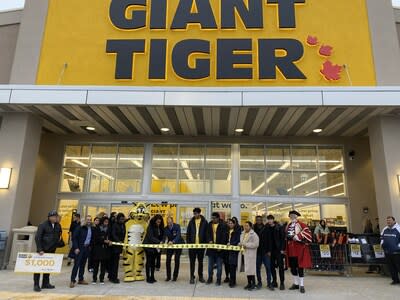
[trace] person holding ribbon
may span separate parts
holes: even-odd
[[[167,225],[164,232],[166,242],[170,245],[180,244],[184,244],[184,240],[181,236],[181,230],[180,225],[174,223],[171,216],[167,218]],[[172,256],[174,256],[175,263],[172,281],[177,281],[179,273],[180,263],[180,257],[183,249],[167,249],[166,258],[166,268],[167,272],[166,281],[171,281],[171,266]]]
[[[227,238],[227,229],[225,223],[220,218],[219,213],[215,212],[212,215],[212,221],[208,225],[208,243],[213,244],[226,245],[228,241]],[[223,259],[223,255],[225,254],[224,250],[216,249],[207,249],[208,263],[208,277],[207,284],[211,284],[213,281],[213,272],[215,263],[217,267],[217,276],[216,285],[219,286],[221,285],[222,268]]]
[[[164,224],[163,219],[161,215],[157,214],[150,220],[143,243],[144,244],[162,244],[164,235]],[[146,282],[151,284],[157,282],[154,276],[156,265],[156,260],[157,256],[160,251],[160,248],[145,248],[146,259],[146,263],[145,267],[146,271]]]
[[[187,228],[186,239],[188,244],[201,244],[207,242],[207,233],[208,223],[206,219],[201,214],[201,209],[197,207],[193,209],[193,216],[189,223]],[[190,284],[195,284],[195,275],[194,277],[196,257],[198,261],[198,272],[199,282],[204,283],[205,281],[203,275],[203,269],[204,249],[189,249],[190,269]]]
[[[238,260],[239,252],[230,250],[231,251],[227,251],[228,262],[229,266],[229,287],[233,289],[236,285],[236,276]],[[240,242],[241,229],[233,218],[228,220],[228,233],[227,231],[228,237],[228,246],[237,246]]]
[[[242,255],[244,256],[244,269],[247,276],[248,284],[243,288],[251,291],[256,288],[255,281],[256,273],[257,253],[257,249],[259,245],[259,240],[258,236],[253,229],[253,224],[248,220],[244,225],[244,231],[241,233],[239,246],[243,247],[242,253],[238,258],[238,268],[240,269],[242,262]]]
[[[299,221],[297,217],[301,216],[299,212],[294,210],[289,212],[289,217],[291,220],[286,229],[286,238],[287,244],[286,248],[289,265],[294,281],[293,285],[288,290],[294,290],[299,289],[301,293],[305,293],[304,282],[304,268],[311,268],[312,264],[310,251],[309,246],[312,240],[312,234],[310,230],[307,225]]]

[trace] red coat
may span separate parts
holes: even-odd
[[[295,227],[294,238],[286,241],[286,253],[287,257],[297,257],[300,268],[312,268],[312,263],[311,256],[309,244],[311,243],[312,239],[312,234],[310,230],[307,225],[301,222],[297,221]],[[288,236],[288,230],[291,224],[290,222],[286,228],[286,236]]]

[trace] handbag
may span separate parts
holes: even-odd
[[[56,246],[57,248],[61,248],[65,246],[65,243],[62,237],[61,238],[58,242]]]

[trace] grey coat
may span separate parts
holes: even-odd
[[[254,231],[255,230],[251,230],[249,234],[250,234],[249,238],[248,238],[247,242],[244,243],[243,241],[245,233],[244,230],[241,234],[240,239],[240,243],[244,248],[243,254],[244,258],[244,266],[245,274],[248,276],[252,275],[256,275],[256,267],[257,253],[257,249],[259,245],[259,239],[257,235]],[[242,261],[242,255],[239,255],[238,262],[238,269],[240,270],[241,265]]]

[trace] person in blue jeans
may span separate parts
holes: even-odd
[[[208,225],[208,230],[207,234],[209,243],[214,244],[227,245],[228,241],[228,237],[227,228],[224,222],[220,218],[219,213],[215,212],[211,216],[211,221]],[[217,267],[217,278],[216,285],[219,286],[221,285],[222,268],[223,259],[225,250],[207,249],[206,255],[208,256],[208,279],[206,284],[211,284],[213,281],[213,273],[214,265],[218,266]]]
[[[84,275],[85,267],[93,240],[92,223],[92,216],[88,215],[85,220],[85,224],[76,228],[73,234],[73,248],[75,255],[74,265],[72,270],[71,277],[70,288],[74,287],[76,283],[76,279],[77,275],[78,275],[78,284],[83,285],[89,285],[84,279]],[[78,274],[79,270],[79,276]]]
[[[271,237],[263,222],[263,218],[260,216],[256,216],[256,223],[254,226],[254,230],[259,238],[259,246],[257,249],[256,270],[257,284],[257,289],[260,289],[262,287],[262,283],[261,268],[263,264],[266,271],[267,282],[267,286],[270,290],[274,290],[272,283],[271,260]]]

